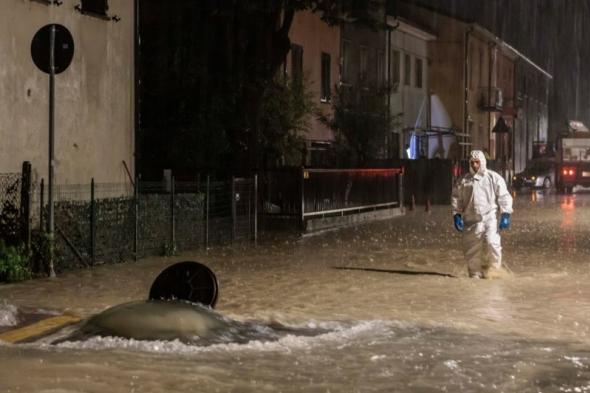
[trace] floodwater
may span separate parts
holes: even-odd
[[[223,340],[201,345],[172,341],[139,341],[108,337],[96,337],[53,345],[47,340],[24,344],[0,343],[0,392],[442,392],[590,392],[590,194],[559,195],[533,191],[516,195],[512,228],[503,234],[504,258],[512,275],[503,279],[485,280],[468,279],[460,248],[460,235],[454,231],[449,206],[434,206],[430,213],[421,206],[401,217],[298,239],[290,236],[260,241],[258,248],[227,248],[169,258],[155,258],[68,273],[52,280],[46,279],[0,286],[0,330],[28,313],[70,313],[87,317],[116,304],[146,298],[152,281],[162,269],[176,261],[191,259],[208,264],[220,281],[220,296],[215,310],[250,333],[237,340]],[[275,331],[274,326],[287,327],[286,331]]]

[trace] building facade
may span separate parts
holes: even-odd
[[[3,0],[0,4],[0,57],[3,61],[0,70],[0,172],[19,172],[23,161],[31,161],[34,180],[47,179],[49,152],[49,76],[36,67],[31,54],[31,43],[37,31],[47,24],[60,24],[71,33],[74,48],[72,61],[67,69],[55,76],[55,115],[54,150],[55,184],[88,184],[93,177],[97,182],[128,183],[134,171],[134,2],[126,0],[91,1],[69,0]]]
[[[433,34],[403,19],[388,16],[387,52],[388,56],[387,78],[390,86],[389,105],[391,116],[398,116],[397,125],[391,135],[388,158],[415,158],[429,154],[424,148],[428,149],[429,130],[431,123],[430,115],[431,109],[429,89],[429,75],[430,59],[428,53],[428,43],[437,38]],[[425,142],[421,144],[421,140]]]
[[[323,21],[320,14],[305,10],[296,13],[293,20],[289,34],[291,49],[285,63],[285,73],[292,78],[301,80],[306,86],[318,111],[325,116],[332,116],[332,101],[336,86],[340,80],[340,27],[336,25],[332,26]],[[323,166],[326,159],[326,155],[334,138],[333,131],[314,114],[308,117],[308,130],[303,134],[306,144],[306,151],[305,164],[312,166]]]
[[[546,86],[551,76],[517,50],[481,26],[449,16],[431,9],[400,2],[397,9],[400,15],[432,31],[437,35],[437,39],[429,42],[429,53],[431,57],[430,78],[431,93],[439,97],[448,111],[452,127],[456,129],[456,143],[449,158],[460,160],[466,159],[469,151],[473,149],[483,150],[491,160],[491,165],[507,178],[521,167],[521,163],[532,157],[532,142],[547,137],[546,111],[548,96],[542,97],[536,95],[539,105],[532,105],[524,111],[518,109],[522,102],[519,98],[520,84],[523,79],[544,82]],[[521,118],[525,112],[528,119],[542,119],[534,123]]]

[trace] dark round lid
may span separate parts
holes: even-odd
[[[213,308],[217,300],[218,292],[218,283],[215,274],[206,266],[200,263],[192,261],[184,261],[172,265],[163,270],[154,281],[150,289],[149,300],[166,300],[179,299],[202,304]]]

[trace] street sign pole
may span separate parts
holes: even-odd
[[[47,221],[48,259],[47,264],[49,276],[55,278],[55,234],[54,199],[55,165],[55,76],[65,71],[71,63],[74,52],[74,44],[72,35],[64,26],[57,24],[48,24],[39,29],[34,36],[31,43],[31,54],[33,62],[43,72],[49,75],[49,107],[48,160],[48,190]]]
[[[54,179],[54,132],[55,94],[55,37],[56,29],[55,25],[51,25],[50,32],[49,75],[49,151],[48,174],[48,227],[49,249],[49,277],[55,277],[54,260],[55,232],[54,217],[53,183]]]

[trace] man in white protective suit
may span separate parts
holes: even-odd
[[[470,172],[457,180],[453,188],[451,200],[454,225],[457,230],[464,233],[463,237],[464,253],[467,261],[469,276],[473,278],[488,278],[499,272],[502,265],[502,253],[501,240],[498,229],[504,230],[509,228],[513,201],[504,180],[498,173],[486,168],[486,159],[484,153],[478,149],[470,152],[469,168]],[[500,210],[500,221],[498,226],[497,215],[498,206]]]

